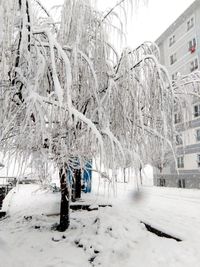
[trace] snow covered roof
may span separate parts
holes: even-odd
[[[173,22],[158,38],[155,42],[159,45],[161,43],[175,31],[183,22],[187,20],[190,15],[199,7],[200,7],[200,0],[196,0]]]

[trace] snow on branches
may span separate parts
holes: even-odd
[[[148,162],[149,144],[153,137],[169,144],[173,143],[173,135],[174,131],[173,120],[174,92],[165,69],[159,63],[159,50],[155,44],[147,42],[134,50],[125,49],[119,57],[108,37],[112,27],[108,14],[103,14],[95,10],[89,0],[66,0],[63,5],[61,13],[61,22],[58,26],[38,0],[20,0],[16,1],[2,0],[0,7],[0,11],[3,15],[0,36],[1,57],[0,68],[2,103],[0,109],[1,134],[0,139],[1,149],[8,151],[17,151],[27,156],[37,151],[44,157],[53,159],[57,165],[70,165],[73,159],[78,158],[81,165],[92,158],[100,156],[104,166],[112,169],[120,167],[134,166],[138,168],[142,162]],[[6,85],[2,85],[5,80]]]

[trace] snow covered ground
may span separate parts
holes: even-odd
[[[59,220],[59,216],[55,215],[59,212],[60,194],[45,190],[40,190],[37,185],[19,185],[16,189],[11,191],[4,202],[3,208],[8,211],[8,217],[0,220],[0,267],[83,267],[92,266],[115,267],[193,267],[199,267],[200,257],[199,253],[200,241],[200,190],[194,190],[146,187],[142,189],[140,194],[135,194],[130,185],[119,184],[117,198],[110,198],[100,195],[93,194],[83,195],[84,202],[94,205],[101,203],[110,203],[114,206],[91,211],[76,211],[71,213],[71,221],[70,228],[64,233],[56,232],[53,227]],[[172,239],[162,238],[147,231],[141,220],[146,222],[157,228],[182,239],[182,243]]]

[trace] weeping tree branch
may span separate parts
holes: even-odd
[[[103,22],[114,10],[124,2],[128,0],[122,0],[119,2],[109,10],[106,14],[102,19],[101,21]]]
[[[40,0],[34,0],[44,12],[48,17],[52,19],[52,23],[55,31],[57,34],[58,30],[55,23],[53,23],[53,20],[50,14],[45,7],[41,4]]]

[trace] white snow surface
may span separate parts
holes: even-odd
[[[192,190],[148,187],[141,189],[141,193],[135,194],[130,185],[119,184],[117,198],[105,197],[100,193],[84,194],[80,203],[88,203],[94,206],[100,203],[112,204],[112,207],[104,207],[91,211],[77,211],[71,212],[71,221],[69,229],[62,233],[56,231],[51,228],[59,221],[59,209],[60,193],[53,193],[49,191],[40,189],[38,185],[19,185],[8,194],[4,202],[3,209],[7,211],[8,216],[0,220],[0,267],[85,267],[89,266],[122,267],[200,267],[200,261],[199,249],[200,245],[200,190]],[[147,231],[141,220],[146,222],[157,228],[184,240],[181,242],[161,237]]]

